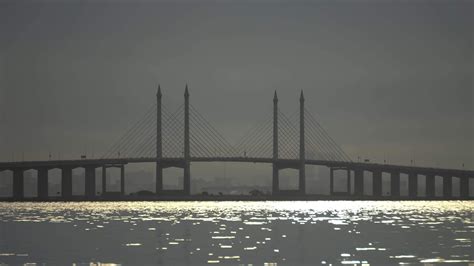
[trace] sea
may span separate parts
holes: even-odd
[[[264,265],[268,266],[283,265],[474,265],[474,201],[242,201],[136,202],[0,202],[0,265]]]

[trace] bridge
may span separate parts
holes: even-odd
[[[98,197],[96,190],[96,169],[102,169],[102,196],[107,193],[106,173],[108,168],[116,167],[120,169],[120,193],[125,197],[125,165],[135,163],[156,163],[156,184],[155,191],[158,199],[161,195],[184,196],[191,196],[191,162],[222,162],[267,163],[272,165],[272,196],[290,197],[306,195],[306,173],[305,169],[307,165],[324,166],[330,168],[330,196],[342,196],[357,199],[371,197],[375,199],[387,198],[382,193],[382,173],[390,174],[390,199],[418,199],[419,176],[425,176],[425,199],[435,199],[435,176],[442,176],[443,199],[453,199],[453,178],[458,178],[460,184],[459,199],[470,199],[469,182],[474,176],[474,170],[451,169],[358,162],[353,162],[343,150],[329,135],[317,120],[305,107],[305,99],[302,91],[299,100],[299,111],[289,117],[278,109],[278,99],[276,91],[273,98],[273,114],[266,120],[255,125],[236,145],[232,145],[190,103],[189,89],[186,84],[183,104],[173,111],[169,111],[162,103],[162,95],[160,85],[156,97],[156,103],[99,159],[28,161],[0,162],[0,171],[13,171],[12,194],[13,200],[25,200],[24,191],[24,172],[32,169],[37,171],[37,195],[39,200],[48,199],[48,181],[49,171],[53,169],[61,169],[61,194],[59,198],[67,200],[72,198],[72,170],[78,168],[85,168],[85,199],[94,199]],[[179,190],[165,190],[163,186],[163,169],[174,167],[183,169],[183,188]],[[284,169],[294,169],[298,171],[298,188],[294,190],[281,190],[279,183],[279,172]],[[335,192],[334,187],[335,171],[346,171],[346,192]],[[372,172],[372,190],[370,196],[364,195],[364,172]],[[408,196],[402,197],[400,192],[401,174],[408,174]]]

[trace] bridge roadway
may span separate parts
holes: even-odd
[[[305,160],[306,165],[326,166],[332,168],[362,169],[366,171],[374,171],[379,170],[383,172],[391,172],[396,171],[400,173],[407,174],[415,172],[422,175],[429,174],[440,176],[450,175],[456,177],[474,177],[474,170],[467,170],[413,166],[396,165],[359,162],[346,162],[322,160]],[[104,165],[122,165],[132,163],[156,163],[158,158],[152,157],[147,158],[125,158],[103,159],[58,160],[36,161],[0,162],[0,171],[8,170],[12,170],[20,168],[24,170],[43,168],[53,169],[57,168],[60,169],[65,167],[78,168],[84,168],[88,166],[102,167]],[[191,162],[231,162],[254,163],[272,163],[274,159],[270,158],[233,157],[191,157]],[[183,158],[162,158],[161,162],[172,164],[174,163],[178,164],[184,160]],[[284,164],[287,163],[290,169],[293,163],[299,163],[299,159],[288,159],[282,158],[277,161]]]
[[[443,197],[452,198],[452,177],[460,178],[460,192],[461,198],[469,198],[469,179],[474,178],[474,171],[468,170],[396,165],[359,162],[350,162],[319,160],[305,160],[305,165],[327,166],[330,170],[330,190],[332,195],[340,194],[351,195],[351,172],[354,177],[354,197],[364,197],[364,171],[372,172],[373,178],[373,188],[372,195],[376,197],[382,197],[382,173],[389,173],[391,177],[390,189],[392,198],[400,197],[400,174],[407,174],[409,185],[409,198],[417,198],[418,184],[418,175],[426,175],[426,198],[435,198],[435,176],[443,176]],[[32,169],[38,171],[38,198],[48,198],[48,171],[52,169],[62,169],[62,194],[65,198],[72,196],[72,169],[79,168],[85,168],[85,190],[86,196],[91,197],[95,196],[95,168],[103,168],[102,180],[105,184],[105,174],[106,168],[115,167],[121,168],[121,193],[125,191],[124,165],[132,163],[157,163],[169,167],[182,167],[186,163],[184,158],[162,158],[158,161],[156,157],[148,157],[146,158],[84,159],[76,160],[21,161],[15,162],[0,162],[0,172],[8,170],[13,171],[13,197],[19,199],[24,198],[23,179],[23,172]],[[230,162],[253,163],[272,163],[280,169],[290,168],[299,169],[301,164],[300,159],[279,159],[275,161],[271,158],[231,157],[191,157],[189,162]],[[334,193],[334,173],[338,170],[347,170],[347,188],[345,192]],[[282,193],[296,194],[294,192],[281,190]],[[106,194],[106,185],[102,187],[102,192]]]

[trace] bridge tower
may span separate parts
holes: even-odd
[[[156,193],[159,194],[162,192],[163,188],[163,169],[161,161],[162,157],[162,95],[160,85],[158,87],[157,95],[156,93],[157,99],[157,118],[156,139],[157,137],[156,144]]]
[[[158,86],[157,97],[157,108],[156,149],[156,194],[165,195],[190,195],[190,163],[191,159],[190,152],[190,126],[189,103],[189,96],[188,87],[186,83],[184,98],[185,101],[184,106],[184,144],[183,157],[178,160],[171,160],[168,158],[163,158],[162,139],[162,95],[160,86]],[[163,169],[172,167],[183,168],[183,190],[165,190],[163,186]]]
[[[304,96],[303,91],[301,91],[300,100],[300,118],[299,125],[300,123],[299,134],[300,141],[299,146],[299,159],[300,163],[299,170],[299,191],[301,194],[305,194],[306,189],[305,182],[305,133],[304,112]]]
[[[295,162],[290,162],[280,159],[279,158],[279,154],[278,147],[279,149],[278,126],[278,98],[275,90],[273,101],[273,145],[272,168],[272,194],[275,195],[281,194],[294,195],[305,195],[305,137],[304,110],[304,97],[303,92],[301,92],[300,99],[300,117],[299,126],[300,124],[299,133],[299,159]],[[298,170],[299,174],[299,184],[297,190],[280,190],[279,183],[279,170],[283,169],[290,168]]]
[[[190,195],[190,145],[189,122],[189,95],[188,88],[187,84],[186,84],[184,96],[185,100],[184,113],[184,174],[183,187],[185,195]]]
[[[278,100],[277,93],[275,90],[273,101],[273,146],[272,167],[273,174],[272,183],[272,194],[276,196],[279,192],[279,171],[277,163],[278,159]]]

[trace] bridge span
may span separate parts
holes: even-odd
[[[390,173],[390,198],[400,198],[400,174],[407,174],[409,183],[408,190],[408,199],[418,199],[419,176],[425,176],[426,198],[435,198],[435,177],[440,175],[443,179],[443,198],[453,199],[452,186],[453,178],[458,178],[460,182],[459,198],[466,199],[470,198],[469,191],[469,180],[474,178],[474,171],[466,170],[412,166],[370,163],[330,161],[324,160],[306,160],[304,165],[326,166],[330,171],[330,187],[331,195],[342,194],[359,198],[364,196],[364,172],[371,172],[373,192],[365,193],[377,198],[382,197],[382,173]],[[125,174],[124,169],[127,164],[140,163],[158,163],[162,168],[175,167],[182,168],[185,164],[184,158],[149,158],[84,159],[80,160],[60,160],[38,161],[6,162],[0,163],[0,171],[13,171],[13,198],[20,200],[24,199],[24,191],[23,172],[29,170],[36,170],[38,174],[38,188],[37,194],[40,199],[48,199],[48,174],[51,169],[61,169],[61,186],[62,190],[61,197],[67,199],[72,197],[72,170],[78,168],[85,168],[85,197],[91,199],[97,196],[95,189],[96,169],[102,169],[102,193],[106,193],[106,169],[116,167],[121,169],[120,183],[122,195],[125,191]],[[276,164],[279,169],[299,169],[299,159],[280,159],[275,161],[271,158],[227,157],[191,157],[189,162],[223,162],[246,163],[261,163]],[[346,193],[334,192],[334,171],[347,171]],[[302,195],[297,191],[280,191],[280,195]],[[353,189],[351,183],[351,176],[354,180]],[[179,195],[186,194],[183,190]]]
[[[189,102],[189,94],[187,84],[184,95],[184,105],[170,113],[162,104],[161,87],[158,88],[156,105],[136,124],[100,159],[0,162],[0,171],[13,171],[12,194],[14,200],[24,200],[24,171],[33,169],[37,171],[37,194],[39,199],[48,199],[48,176],[51,169],[61,169],[61,198],[69,200],[72,196],[72,169],[85,168],[85,199],[96,199],[96,168],[102,168],[102,196],[107,193],[106,173],[108,168],[116,167],[121,169],[120,193],[125,194],[125,165],[133,163],[154,163],[156,167],[156,184],[155,191],[157,195],[191,195],[191,162],[227,162],[250,163],[267,163],[272,165],[272,196],[306,196],[306,165],[328,166],[330,172],[330,194],[334,196],[342,195],[354,198],[381,198],[383,189],[382,174],[387,172],[390,176],[390,199],[418,199],[419,176],[425,176],[425,199],[435,199],[435,176],[442,176],[443,198],[453,199],[453,178],[459,179],[460,189],[458,198],[465,199],[470,198],[469,183],[474,177],[474,171],[461,169],[449,169],[372,163],[368,162],[353,162],[326,132],[319,123],[305,108],[305,99],[302,91],[299,100],[298,126],[292,120],[279,110],[276,91],[273,100],[273,115],[271,120],[258,124],[235,146],[229,144]],[[166,191],[163,187],[163,169],[172,167],[183,168],[183,189],[179,191]],[[281,190],[279,183],[279,171],[284,169],[296,169],[298,173],[298,188],[294,190]],[[334,192],[334,171],[346,171],[346,192]],[[401,197],[401,174],[408,174],[408,196]],[[372,172],[372,191],[364,191],[364,172]]]

